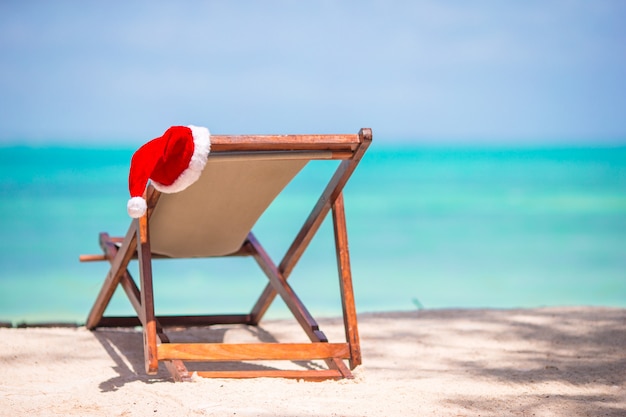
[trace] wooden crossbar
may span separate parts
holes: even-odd
[[[241,361],[264,360],[307,360],[337,358],[347,359],[351,355],[347,343],[249,343],[245,344],[225,343],[163,343],[157,347],[159,360],[170,360],[177,359],[189,361]]]
[[[252,318],[250,314],[229,314],[219,315],[182,315],[156,316],[156,320],[163,326],[207,326],[218,325],[241,324],[252,324]],[[107,316],[101,318],[96,327],[130,327],[141,326],[142,324],[138,317],[134,316]]]
[[[360,145],[361,141],[358,134],[328,134],[326,135],[211,135],[211,152],[246,151],[291,151],[296,150],[319,151],[327,151],[345,152],[346,158]]]
[[[241,379],[252,378],[283,378],[296,379],[310,381],[314,381],[337,380],[345,378],[351,378],[352,376],[346,376],[339,371],[332,369],[327,370],[249,370],[244,372],[238,371],[200,371],[196,372],[197,376],[205,378],[237,378]],[[191,379],[188,377],[183,380]]]

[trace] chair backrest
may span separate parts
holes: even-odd
[[[244,159],[210,158],[199,180],[187,189],[177,194],[162,194],[150,219],[150,231],[151,249],[153,253],[174,257],[203,257],[228,255],[240,249],[250,230],[265,210],[283,189],[307,163],[307,159],[289,159],[283,160],[261,159]]]
[[[311,159],[330,159],[353,160],[361,156],[368,144],[361,151],[357,151],[362,143],[371,140],[371,131],[367,130],[365,136],[362,130],[358,135],[221,136],[212,136],[212,149],[205,167],[199,180],[182,192],[171,194],[161,193],[149,219],[151,253],[178,258],[223,256],[238,252],[255,223],[284,188]]]

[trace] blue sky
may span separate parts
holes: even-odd
[[[214,133],[310,133],[355,132],[361,127],[372,127],[378,141],[532,143],[598,141],[626,143],[626,0],[464,1],[460,0],[372,1],[173,1],[6,1],[0,2],[0,143],[143,143],[175,124],[204,124]]]

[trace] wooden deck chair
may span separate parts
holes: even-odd
[[[82,255],[81,261],[107,260],[112,264],[86,322],[86,328],[137,326],[143,327],[145,366],[147,374],[157,374],[159,361],[163,362],[176,381],[189,380],[192,375],[184,361],[214,362],[233,361],[324,361],[327,366],[320,369],[288,370],[271,367],[249,370],[244,369],[197,372],[198,376],[238,378],[263,377],[282,377],[314,380],[352,378],[351,370],[361,363],[361,357],[353,292],[342,191],[372,140],[371,129],[361,129],[358,134],[324,135],[239,136],[211,135],[211,151],[200,179],[186,190],[175,194],[163,194],[148,184],[144,196],[148,207],[145,215],[132,221],[125,237],[111,237],[105,232],[98,236],[104,255]],[[189,258],[252,255],[269,281],[249,313],[236,315],[156,316],[153,295],[152,258]],[[288,282],[288,277],[330,210],[332,213],[345,335],[345,342],[330,343],[312,316]],[[275,265],[251,231],[252,226],[282,190],[308,161],[320,159],[342,160],[281,261]],[[163,330],[169,326],[204,326],[222,324],[258,325],[276,296],[280,296],[312,343],[172,343]],[[138,316],[131,317],[108,317],[103,315],[118,285],[122,287]],[[128,271],[129,261],[138,259],[139,287]]]

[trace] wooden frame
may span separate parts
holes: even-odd
[[[156,256],[150,251],[149,219],[161,194],[149,184],[145,193],[148,209],[144,216],[132,221],[125,237],[111,237],[106,233],[101,233],[98,239],[104,255],[82,255],[80,261],[109,261],[111,266],[86,322],[86,328],[135,326],[139,325],[143,327],[145,367],[148,374],[156,374],[159,362],[163,361],[176,382],[192,378],[183,361],[323,360],[329,368],[324,370],[245,370],[197,372],[198,376],[243,378],[258,377],[282,377],[314,380],[352,378],[351,370],[361,363],[361,357],[351,273],[343,196],[342,191],[372,140],[371,129],[361,129],[358,134],[338,135],[325,135],[239,136],[211,135],[211,157],[228,156],[240,154],[275,154],[279,157],[299,152],[313,159],[328,158],[342,160],[314,207],[279,264],[275,264],[251,232],[240,249],[229,256],[252,256],[270,281],[248,314],[189,316],[155,316],[152,275],[152,258]],[[330,343],[314,319],[288,282],[289,276],[330,210],[332,214],[345,335],[345,342]],[[257,326],[277,295],[281,297],[312,343],[257,343],[239,344],[217,343],[172,343],[164,331],[165,326],[197,326],[221,324],[241,324]],[[105,317],[104,313],[118,284],[123,288],[137,315],[132,317]],[[139,262],[139,287],[135,282],[127,268],[133,258]]]

